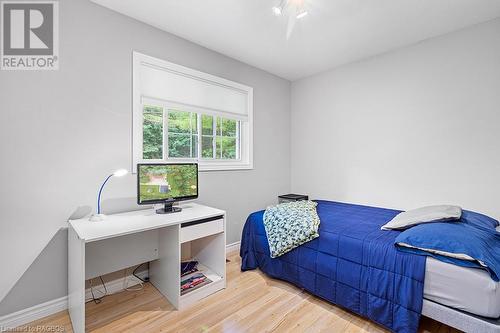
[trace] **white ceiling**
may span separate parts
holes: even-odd
[[[297,22],[290,39],[286,39],[287,18],[273,16],[271,9],[280,0],[92,0],[92,1],[226,55],[290,80],[294,80],[344,64],[365,58],[495,18],[500,16],[500,0],[305,0],[309,15]]]

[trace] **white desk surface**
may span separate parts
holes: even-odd
[[[223,210],[218,209],[194,203],[188,203],[181,206],[183,211],[170,214],[156,214],[155,209],[149,209],[117,214],[107,215],[105,220],[97,222],[93,222],[89,221],[88,217],[76,220],[72,220],[68,221],[75,231],[79,238],[85,241],[86,243],[139,232],[165,227],[178,224],[226,214]]]

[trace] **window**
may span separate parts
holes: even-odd
[[[222,160],[238,161],[240,148],[239,141],[239,135],[240,121],[221,117],[151,105],[144,105],[143,110],[143,161],[170,159]],[[166,133],[162,130],[165,122]]]
[[[172,162],[193,161],[198,162],[200,171],[208,170],[252,169],[253,165],[252,137],[253,89],[247,86],[134,52],[133,103],[133,152],[134,156],[132,169],[136,171],[136,164],[143,162]]]

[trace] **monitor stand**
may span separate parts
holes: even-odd
[[[166,214],[178,212],[182,211],[182,208],[180,207],[173,207],[173,205],[176,201],[172,199],[168,199],[170,200],[166,200],[164,204],[164,208],[158,209],[156,211],[157,214]]]

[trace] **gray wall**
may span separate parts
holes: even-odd
[[[11,291],[0,304],[1,315],[66,295],[66,234],[64,230],[56,233],[70,215],[88,212],[94,205],[97,187],[107,174],[118,167],[131,167],[131,72],[132,50],[137,51],[248,85],[254,87],[254,169],[246,171],[206,172],[200,175],[200,202],[228,210],[228,243],[238,242],[246,215],[276,201],[276,195],[290,191],[290,82],[96,5],[85,0],[60,0],[60,70],[51,72],[0,72],[0,150],[4,159],[0,171],[1,194],[0,225],[0,263],[3,268],[0,283],[0,297]],[[120,179],[113,179],[105,191],[104,211],[111,212],[136,208],[134,174]]]
[[[308,193],[314,198],[318,198],[406,209],[428,204],[453,203],[500,218],[500,175],[499,171],[500,113],[500,20],[495,20],[395,51],[292,83],[292,191]]]
[[[65,296],[67,292],[67,228],[62,228],[57,232],[53,238],[31,265],[27,271],[15,285],[0,304],[0,316],[57,298]]]

